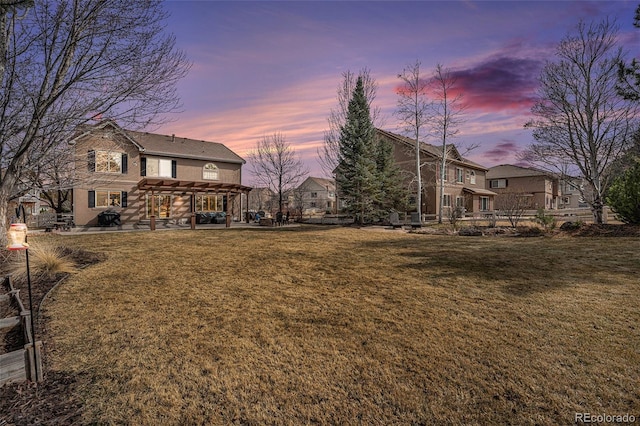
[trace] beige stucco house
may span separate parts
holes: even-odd
[[[488,169],[461,156],[455,146],[447,145],[448,150],[445,173],[444,188],[444,206],[445,214],[456,207],[464,207],[467,216],[482,215],[493,211],[496,192],[485,187],[486,173]],[[421,169],[423,194],[421,212],[427,218],[435,218],[439,212],[440,200],[440,164],[442,156],[442,148],[421,142],[420,149],[420,158],[423,165]],[[415,140],[386,131],[377,128],[377,135],[392,143],[395,162],[402,170],[406,185],[410,188],[416,188],[415,179],[416,173]]]
[[[124,130],[113,121],[108,120],[92,125],[81,126],[70,143],[75,149],[76,170],[78,183],[73,189],[73,212],[75,225],[98,225],[98,214],[106,211],[119,213],[121,223],[133,223],[148,222],[154,230],[156,221],[165,220],[195,223],[195,214],[199,212],[225,212],[228,227],[233,216],[241,216],[241,212],[235,211],[234,201],[240,194],[249,192],[251,188],[241,185],[243,159],[222,144],[167,135]]]
[[[307,177],[303,183],[295,190],[296,194],[296,199],[299,199],[301,209],[304,214],[315,212],[325,213],[327,212],[334,213],[336,206],[336,186],[334,180],[330,179],[315,177]]]
[[[509,193],[515,193],[524,195],[530,198],[529,208],[534,209],[558,209],[560,198],[560,187],[558,179],[546,172],[534,168],[524,167],[513,165],[499,165],[489,169],[486,176],[486,188],[497,193],[496,202],[499,207],[500,203],[500,196]]]

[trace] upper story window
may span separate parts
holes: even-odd
[[[122,174],[127,173],[127,154],[122,152],[102,150],[90,150],[88,153],[88,169],[90,172],[111,173],[117,173]]]
[[[464,183],[464,170],[461,168],[457,168],[455,169],[456,175],[456,182],[459,183]]]
[[[507,186],[507,180],[505,179],[494,179],[489,181],[489,187],[492,188],[506,188]]]
[[[316,192],[311,192],[310,195],[311,198],[316,198],[318,197],[318,193]]]
[[[471,170],[470,173],[470,184],[476,184],[476,176],[475,171]]]
[[[437,179],[440,180],[442,176],[442,169],[441,164],[438,164],[437,167],[437,172],[438,174]],[[444,182],[447,182],[448,180],[448,167],[445,166],[444,173]]]
[[[218,168],[215,164],[211,163],[207,163],[203,168],[203,179],[206,180],[218,180],[219,178],[219,170]]]
[[[175,178],[177,177],[177,165],[176,160],[158,158],[144,157],[141,160],[141,176]]]

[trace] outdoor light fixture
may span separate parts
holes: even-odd
[[[25,250],[25,252],[29,298],[30,318],[31,335],[32,339],[33,358],[35,378],[34,382],[38,382],[38,367],[37,360],[36,339],[34,323],[34,315],[32,303],[32,296],[29,261],[28,250],[27,235],[28,229],[25,223],[15,223],[10,225],[8,233],[8,244],[7,249],[13,251]]]
[[[10,225],[10,228],[8,232],[8,250],[25,250],[28,248],[27,239],[27,232],[28,230],[26,224],[22,223],[15,223]]]

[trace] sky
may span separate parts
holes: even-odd
[[[260,139],[280,133],[304,163],[311,176],[327,177],[318,160],[318,151],[323,147],[329,112],[337,107],[337,92],[346,71],[357,73],[366,68],[378,85],[374,106],[381,110],[381,119],[375,125],[391,132],[402,133],[402,127],[395,115],[398,101],[399,74],[408,66],[420,61],[422,74],[429,78],[438,63],[455,75],[465,108],[458,134],[452,141],[463,152],[467,146],[478,145],[465,157],[486,167],[518,163],[517,154],[533,142],[532,133],[523,126],[530,119],[540,72],[546,61],[554,60],[554,48],[580,21],[597,22],[606,18],[615,20],[619,28],[620,44],[631,58],[640,56],[640,30],[632,26],[637,2],[623,1],[259,1],[165,0],[165,7],[168,12],[167,31],[175,35],[177,47],[185,52],[192,65],[190,72],[177,86],[183,109],[154,132],[223,143],[246,160]],[[243,184],[253,183],[248,163],[244,169]],[[436,140],[426,139],[427,143],[439,144]]]

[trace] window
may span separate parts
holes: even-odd
[[[312,198],[316,198],[318,197],[317,192],[311,192],[310,197]]]
[[[311,208],[315,208],[317,207],[317,203],[315,202],[310,202],[310,206]]]
[[[196,206],[195,210],[204,212],[209,211],[224,211],[223,200],[223,196],[219,195],[205,195],[201,196],[196,196]]]
[[[335,197],[335,193],[331,191],[330,191],[328,195],[329,198],[333,198]]]
[[[124,174],[127,173],[127,155],[126,153],[111,151],[90,150],[88,153],[88,169],[90,172],[109,173],[120,173]]]
[[[203,168],[203,180],[217,180],[219,179],[218,168],[215,164],[211,163],[207,163]]]
[[[440,180],[442,175],[442,171],[441,164],[438,164],[437,170],[438,174],[437,179]],[[448,170],[446,166],[445,167],[444,182],[447,182],[448,178],[447,173],[448,175]]]
[[[507,180],[505,179],[492,179],[494,180],[490,180],[490,188],[506,188],[507,186]]]
[[[480,210],[483,211],[488,211],[489,209],[489,197],[480,197]]]
[[[92,190],[88,192],[88,207],[90,208],[127,207],[127,191],[105,190]]]
[[[456,182],[459,183],[464,183],[464,170],[461,168],[457,168],[457,166],[455,170],[456,174]]]
[[[451,207],[451,195],[447,194],[444,194],[443,199],[443,207]]]
[[[470,184],[476,184],[476,175],[474,170],[470,171]]]
[[[143,157],[141,160],[141,176],[175,178],[177,177],[177,164],[175,160]]]
[[[154,206],[155,208],[154,213],[157,218],[167,218],[171,217],[172,197],[171,195],[154,195]],[[152,212],[151,207],[152,209],[151,202],[152,200],[150,195],[147,195],[146,202],[146,207],[147,219],[151,216]]]
[[[464,197],[460,196],[457,196],[456,199],[456,207],[464,207]]]

